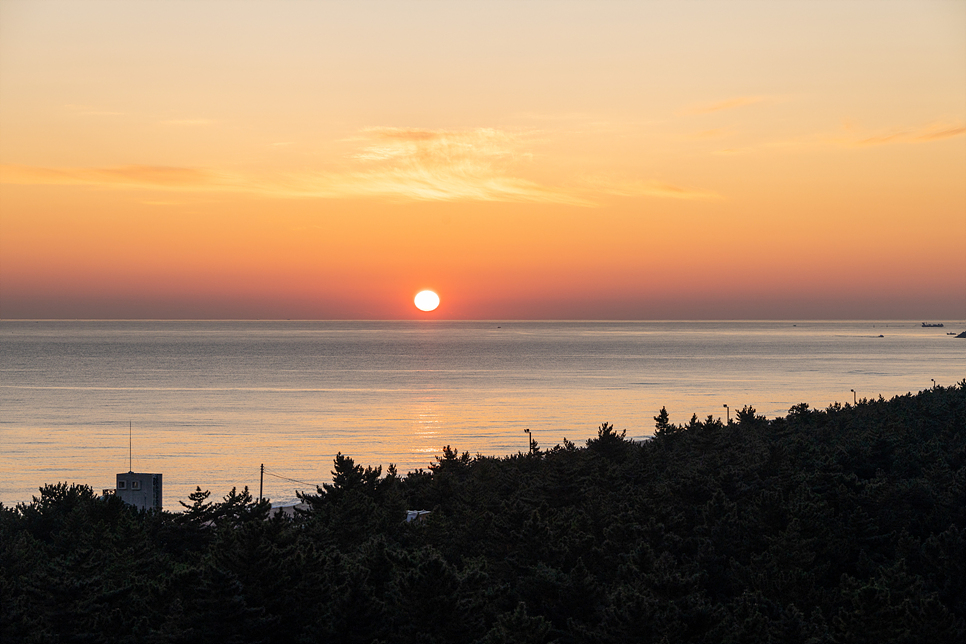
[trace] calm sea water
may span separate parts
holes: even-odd
[[[113,486],[115,473],[129,470],[129,428],[133,428],[133,470],[164,474],[164,504],[173,511],[197,485],[220,497],[232,487],[248,485],[257,495],[260,463],[266,466],[265,494],[276,501],[294,500],[295,490],[331,480],[332,458],[340,451],[367,465],[395,463],[401,472],[429,465],[445,444],[473,454],[501,455],[527,450],[527,427],[542,447],[590,438],[605,420],[638,439],[650,435],[659,409],[666,405],[673,422],[685,422],[693,414],[726,418],[726,403],[733,410],[749,404],[766,416],[784,415],[791,406],[805,401],[818,408],[858,398],[890,396],[959,381],[966,375],[966,342],[946,334],[966,328],[962,321],[942,328],[922,328],[918,322],[229,322],[4,321],[0,323],[0,501],[7,505],[31,499],[41,484],[62,481],[88,483],[96,489]]]

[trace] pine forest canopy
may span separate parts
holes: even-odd
[[[675,426],[662,409],[653,440],[634,442],[606,422],[583,447],[570,443],[501,458],[470,454],[447,447],[429,468],[400,476],[394,468],[364,468],[340,453],[331,482],[302,497],[306,508],[289,517],[235,488],[218,502],[200,488],[185,501],[183,513],[137,511],[113,497],[99,498],[86,485],[47,484],[32,503],[0,509],[0,637],[3,641],[180,642],[660,642],[953,642],[966,636],[966,385],[965,381],[954,386],[814,411],[805,403],[770,421],[746,406],[728,423],[710,417]],[[405,522],[407,508],[432,510],[418,521]]]

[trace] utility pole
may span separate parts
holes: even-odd
[[[260,469],[260,477],[259,500],[259,504],[262,500],[263,496],[264,468],[264,464],[261,464]]]

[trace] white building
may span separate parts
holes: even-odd
[[[116,474],[116,493],[123,501],[140,509],[162,509],[162,473],[140,473],[129,472]]]

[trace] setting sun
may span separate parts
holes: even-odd
[[[434,292],[429,290],[425,290],[420,292],[415,296],[414,301],[416,307],[422,311],[428,312],[434,310],[439,306],[440,300],[439,296]]]
[[[780,319],[957,318],[966,316],[966,153],[966,2],[755,3],[597,2],[547,3],[268,3],[144,3],[0,0],[0,196],[2,200],[0,314],[4,319],[406,319],[425,316],[404,301],[414,284],[447,291],[446,319]]]

